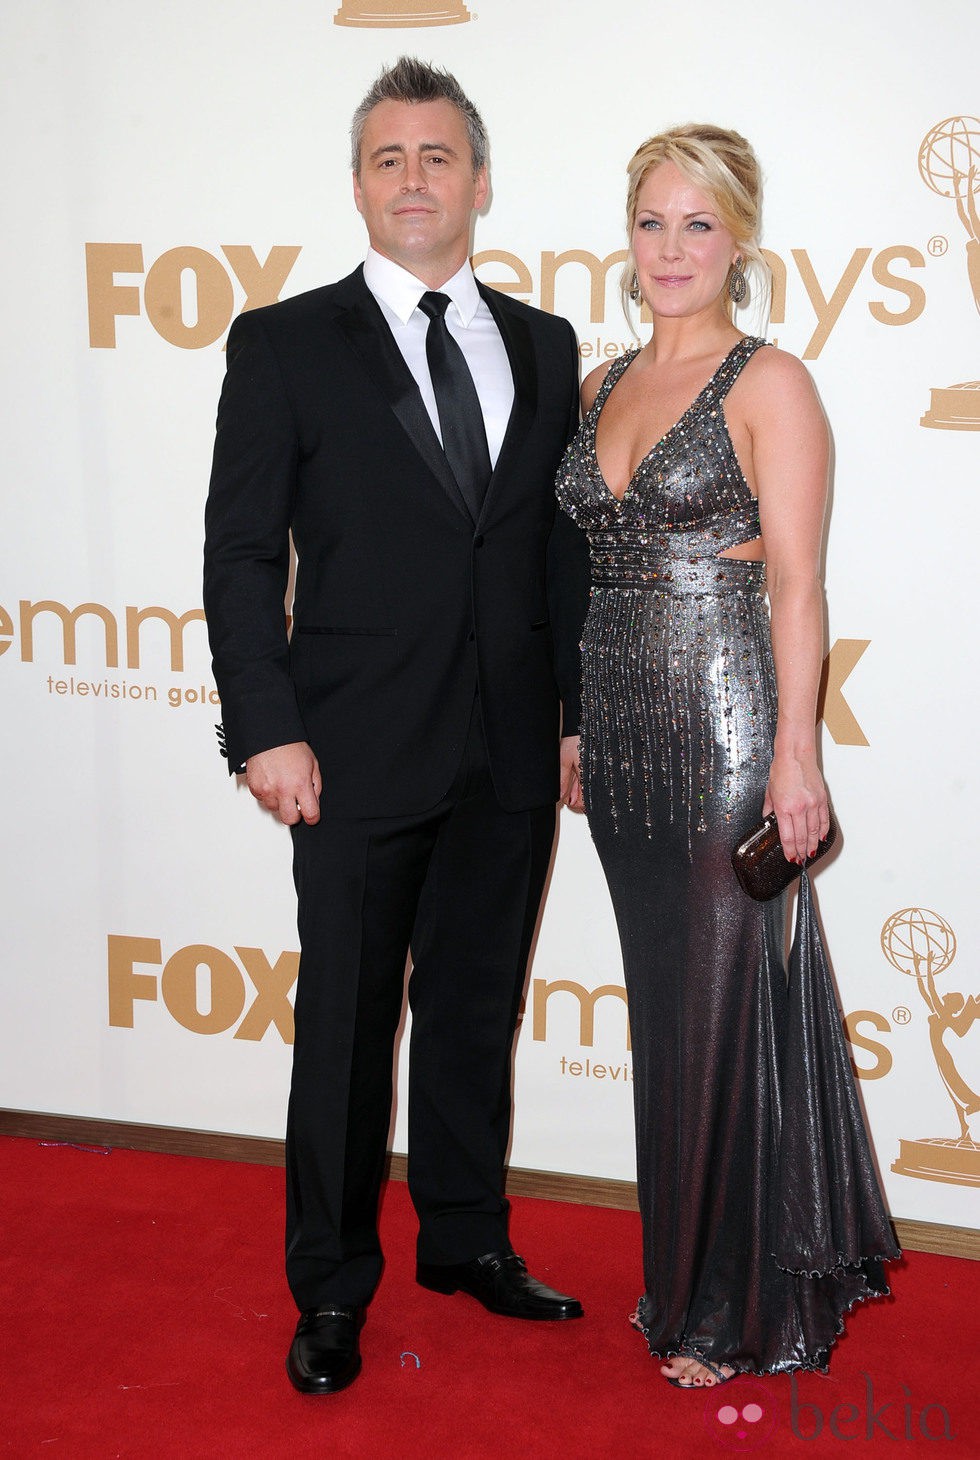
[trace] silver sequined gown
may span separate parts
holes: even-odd
[[[762,340],[738,342],[692,406],[640,464],[620,504],[601,477],[595,450],[596,424],[604,403],[637,352],[616,359],[565,458],[557,485],[559,503],[590,538],[593,588],[583,640],[583,784],[590,827],[610,889],[620,932],[631,1022],[645,1288],[637,1318],[655,1355],[686,1352],[754,1373],[823,1366],[848,1307],[885,1289],[880,1259],[899,1255],[882,1205],[805,877],[789,974],[784,956],[785,899],[755,904],[742,892],[731,869],[731,848],[761,815],[775,725],[776,697],[763,564],[718,557],[721,551],[760,536],[759,516],[728,436],[722,400]]]

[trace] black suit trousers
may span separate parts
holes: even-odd
[[[300,1311],[326,1303],[366,1304],[383,1268],[377,1218],[391,1112],[393,1051],[402,1011],[407,953],[410,945],[409,1186],[419,1220],[418,1258],[429,1263],[459,1263],[507,1245],[507,1204],[503,1196],[504,1162],[510,1127],[513,1036],[533,933],[554,838],[555,805],[507,813],[494,795],[477,702],[456,779],[445,796],[426,813],[355,820],[329,819],[293,828],[301,955],[295,1006],[296,1035],[287,1127],[287,1278]]]

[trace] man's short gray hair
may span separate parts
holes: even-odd
[[[487,164],[488,138],[481,116],[451,73],[411,57],[403,57],[381,73],[354,113],[351,128],[351,166],[356,175],[360,175],[360,154],[366,120],[373,108],[383,101],[405,102],[415,104],[436,101],[447,101],[457,108],[465,123],[472,152],[474,177]]]

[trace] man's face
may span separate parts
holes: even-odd
[[[360,174],[353,177],[356,207],[365,220],[372,248],[406,269],[432,288],[438,288],[458,270],[467,256],[472,213],[484,204],[488,191],[485,167],[474,176],[472,153],[464,120],[456,107],[446,100],[421,103],[382,101],[367,116],[361,147]]]

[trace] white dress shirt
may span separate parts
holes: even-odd
[[[437,291],[447,295],[452,302],[446,312],[447,328],[460,347],[474,381],[482,410],[491,462],[495,467],[514,402],[513,378],[506,350],[493,317],[479,293],[469,261]],[[415,380],[438,438],[442,439],[435,396],[426,357],[427,316],[418,309],[418,302],[428,287],[399,265],[369,248],[364,267],[365,282],[378,303],[402,355]]]

